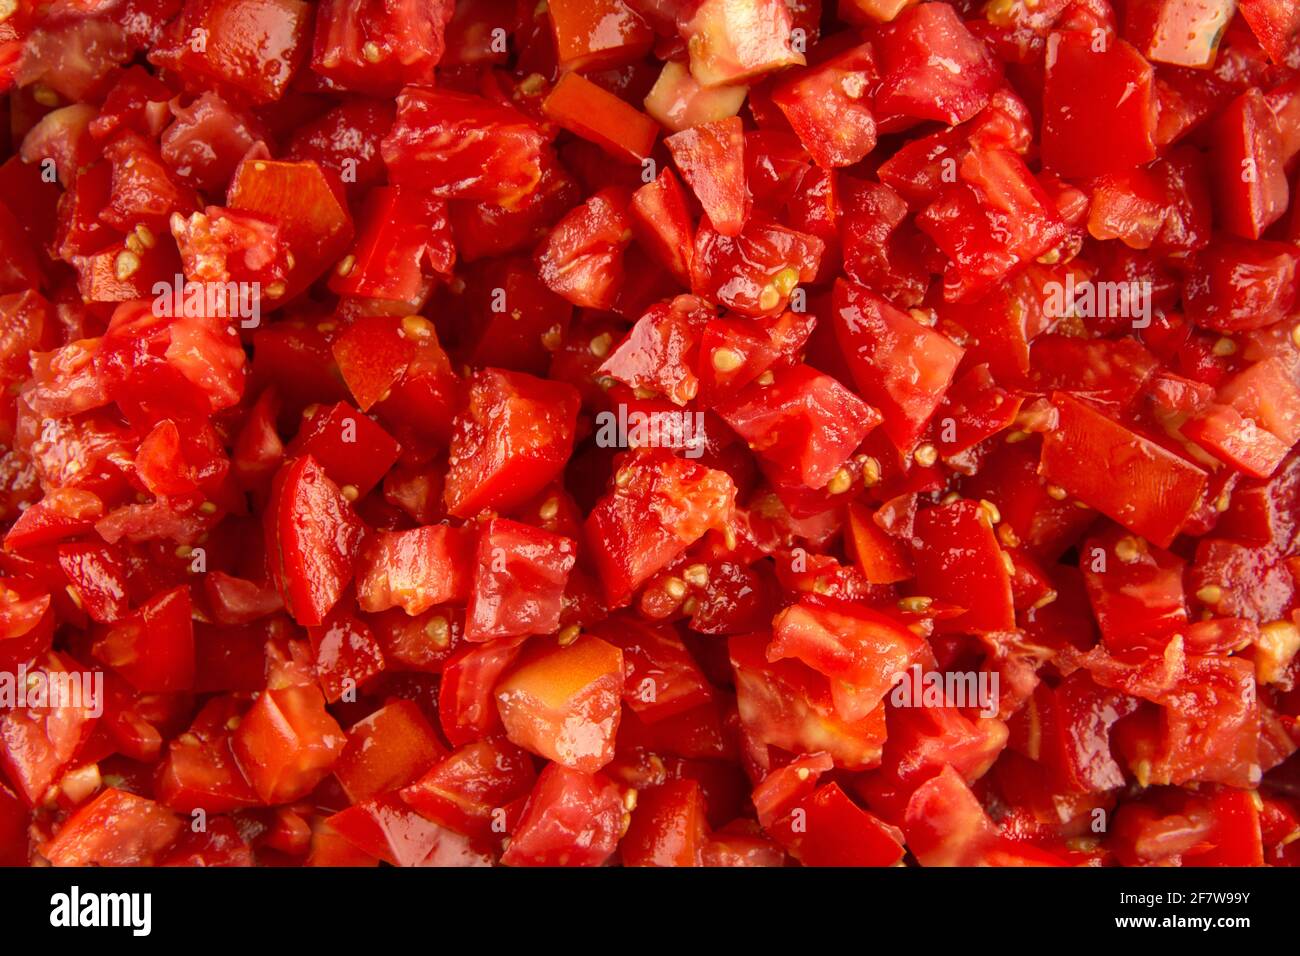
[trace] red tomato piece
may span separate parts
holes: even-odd
[[[1112,173],[1120,173],[1156,158],[1153,67],[1125,40],[1107,40],[1072,32],[1060,32],[1049,35],[1043,111],[1042,146],[1044,163],[1067,178],[1086,178]]]
[[[450,91],[408,88],[399,95],[397,121],[381,145],[391,184],[427,190],[437,197],[513,202],[530,192],[541,178],[541,157],[546,138],[534,123],[515,109],[483,98]]]
[[[136,690],[146,693],[173,693],[191,690],[195,676],[195,648],[191,618],[192,604],[188,587],[180,587],[157,595],[132,614],[104,627],[94,640],[92,651],[96,658],[126,678]]]
[[[729,475],[676,457],[662,449],[633,451],[615,475],[613,491],[602,497],[585,522],[585,535],[611,607],[627,606],[634,591],[659,570],[668,565],[710,529],[724,531],[732,519],[736,488]]]
[[[262,104],[282,98],[306,55],[311,6],[301,0],[187,0],[179,18],[171,22],[164,32],[163,42],[148,55],[151,63],[172,71],[197,93],[209,84],[234,91]]]
[[[536,777],[532,756],[504,738],[495,737],[465,745],[437,762],[427,773],[401,791],[401,798],[425,818],[480,842],[488,842],[494,833],[505,834],[505,807],[531,793]]]
[[[331,407],[317,409],[302,424],[295,439],[285,450],[290,458],[309,456],[321,466],[329,479],[339,486],[344,497],[351,501],[364,496],[377,484],[396,461],[400,452],[399,444],[368,416],[361,414],[348,403],[339,403]]]
[[[232,749],[239,766],[264,804],[286,803],[305,797],[327,776],[340,757],[347,740],[346,735],[325,708],[325,700],[319,689],[310,684],[276,688],[267,688],[241,720],[232,740]]]
[[[300,625],[317,627],[336,602],[352,576],[363,533],[362,526],[347,500],[314,459],[309,455],[286,463],[276,475],[265,521],[266,543],[273,578],[289,612]]]
[[[775,481],[821,489],[838,476],[843,465],[881,419],[880,414],[831,377],[803,364],[780,371],[770,383],[754,382],[732,398],[716,407],[717,412],[765,461],[765,468]]]
[[[624,678],[623,654],[617,647],[585,634],[569,645],[539,643],[525,650],[495,689],[496,702],[509,739],[528,750],[583,773],[594,773],[611,761],[619,720]]]
[[[157,859],[180,835],[183,824],[172,812],[151,800],[120,789],[108,788],[66,821],[55,836],[41,847],[41,854],[55,866],[152,866]]]
[[[555,479],[571,452],[579,400],[578,392],[570,385],[538,379],[526,374],[486,368],[471,379],[467,407],[456,423],[456,432],[452,439],[445,497],[449,513],[468,518],[488,508],[504,510],[522,504]]]
[[[783,82],[773,91],[772,98],[788,119],[804,146],[819,164],[826,168],[850,166],[862,160],[876,147],[876,126],[870,96],[879,78],[871,46],[864,44],[798,73]]]
[[[369,625],[344,604],[337,604],[326,616],[322,626],[308,628],[308,635],[311,642],[317,680],[328,701],[333,704],[341,699],[350,699],[373,678],[385,669],[386,661],[380,644]]]
[[[774,824],[774,833],[792,855],[806,866],[892,866],[900,861],[904,852],[902,832],[857,806],[836,783],[830,783],[803,800],[790,815]]]
[[[378,709],[349,728],[346,743],[334,768],[334,774],[350,800],[357,803],[405,786],[418,778],[447,753],[445,748],[416,704],[405,700],[395,700]]]
[[[439,524],[404,531],[378,532],[362,549],[357,562],[357,600],[362,610],[373,613],[400,606],[408,615],[419,615],[436,605],[464,601],[469,597],[474,546],[471,530]]]
[[[511,866],[600,866],[613,855],[624,828],[625,810],[618,787],[601,773],[587,774],[555,762],[546,766],[529,796],[522,819],[512,833],[510,845],[502,857],[502,863]]]
[[[608,310],[614,306],[624,275],[624,252],[633,237],[628,213],[630,197],[622,188],[610,187],[598,192],[581,205],[564,215],[534,253],[538,276],[553,292],[579,307]]]
[[[723,236],[736,237],[742,232],[752,207],[752,201],[745,178],[744,149],[744,135],[741,120],[736,116],[689,128],[669,136],[665,142],[678,169],[699,200],[714,229]]]
[[[965,608],[965,613],[951,621],[951,628],[972,633],[986,633],[1015,629],[1015,616],[1009,572],[987,508],[968,499],[919,512],[916,519],[913,556],[916,573],[916,587],[921,594]]]
[[[787,308],[799,283],[816,280],[826,245],[820,238],[770,223],[750,222],[742,233],[734,237],[725,236],[706,220],[698,230],[693,252],[691,286],[696,295],[724,306],[744,316],[756,317],[776,315]]]
[[[654,181],[643,186],[634,193],[629,211],[633,231],[639,244],[662,266],[684,285],[689,285],[694,239],[694,224],[687,206],[686,195],[678,179],[668,167],[664,167]]]
[[[1229,232],[1248,239],[1259,239],[1266,229],[1284,215],[1289,203],[1289,186],[1283,166],[1282,143],[1277,120],[1262,93],[1253,88],[1238,97],[1221,113],[1215,123],[1213,137],[1214,146],[1211,156],[1211,181],[1215,188],[1216,209],[1220,225]]]
[[[444,32],[453,15],[454,3],[442,0],[432,3],[393,3],[388,0],[324,0],[317,12],[311,68],[339,87],[381,94],[395,94],[402,86],[432,83],[434,69],[444,52]]]
[[[1125,14],[1125,35],[1143,55],[1153,62],[1190,67],[1208,67],[1214,63],[1221,38],[1234,12],[1234,4],[1223,0],[1192,4],[1173,2],[1169,0],[1138,0],[1128,5]]]
[[[900,451],[909,452],[930,418],[937,409],[963,355],[963,350],[941,333],[922,325],[864,287],[840,281],[835,286],[833,320],[837,337],[859,390],[883,415],[882,429]]]
[[[494,696],[494,691],[503,673],[507,671],[519,655],[524,638],[495,640],[486,644],[464,647],[444,664],[438,696],[439,720],[446,739],[454,746],[459,746],[502,731],[503,727]]]
[[[471,581],[466,618],[465,639],[471,642],[552,633],[558,629],[568,576],[576,561],[576,544],[569,538],[506,519],[494,518],[481,526],[476,555],[476,569]]]
[[[653,788],[639,791],[627,831],[620,843],[620,858],[624,866],[681,867],[701,866],[703,849],[708,837],[708,832],[703,793],[698,782],[691,780],[673,780]]]
[[[929,657],[925,642],[896,621],[868,608],[817,598],[806,598],[779,613],[773,621],[773,639],[766,652],[768,660],[797,659],[828,678],[837,713],[846,720],[862,720],[878,707],[903,672],[914,662]]]
[[[1199,503],[1208,483],[1205,471],[1071,396],[1057,393],[1053,400],[1059,414],[1058,429],[1045,434],[1039,473],[1134,532],[1163,547],[1168,547]]]
[[[658,134],[658,128],[654,121],[622,100],[576,73],[565,73],[543,103],[542,109],[548,119],[575,134],[596,144],[616,158],[626,162],[639,162],[649,156]]]
[[[406,303],[418,303],[427,292],[433,276],[450,276],[455,262],[455,250],[446,202],[418,189],[377,187],[371,193],[359,227],[357,243],[350,255],[340,261],[330,279],[330,289],[338,294],[390,300]]]
[[[1000,82],[1000,71],[980,40],[969,31],[954,8],[942,3],[925,3],[906,9],[880,31],[878,45],[881,64],[881,88],[875,99],[878,112],[943,122],[950,126],[963,122],[973,116],[988,103],[990,95]]]
[[[1237,240],[1223,240],[1213,243],[1195,257],[1187,274],[1183,290],[1184,307],[1190,322],[1215,330],[1229,333],[1264,328],[1289,313],[1296,300],[1295,280],[1297,257],[1294,247],[1287,244],[1268,241],[1248,242]]]
[[[704,673],[687,648],[671,627],[650,624],[634,616],[619,616],[592,628],[590,632],[621,650],[625,669],[623,684],[623,701],[645,724],[653,724],[701,706],[714,699],[714,692]]]
[[[555,40],[556,56],[560,69],[565,71],[595,71],[623,66],[641,59],[650,49],[655,39],[654,31],[644,17],[622,0],[558,0],[547,7]],[[565,76],[578,76],[575,72]]]
[[[852,770],[866,769],[878,765],[885,736],[884,706],[877,707],[864,717],[850,721],[839,716],[833,702],[831,684],[825,677],[798,661],[767,660],[769,637],[766,633],[728,638],[728,647],[735,676],[739,714],[747,733],[759,743],[796,752],[827,751],[837,766]]]

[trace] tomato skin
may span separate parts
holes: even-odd
[[[68,820],[55,837],[41,847],[41,853],[55,866],[128,866],[153,865],[158,857],[181,833],[183,823],[169,811],[150,800],[122,790],[111,788],[105,790]]]
[[[553,762],[542,771],[530,795],[522,818],[511,835],[511,842],[501,860],[507,866],[600,866],[612,856],[623,830],[624,810],[622,798],[616,785],[602,774],[584,773]]]
[[[1047,434],[1044,439],[1040,469],[1042,475],[1131,530],[1167,548],[1202,497],[1208,480],[1204,471],[1067,394],[1057,394],[1053,400],[1060,415],[1059,430]],[[1105,468],[1097,469],[1097,462],[1105,462]]]
[[[494,518],[481,526],[476,554],[476,570],[471,581],[467,610],[465,639],[472,642],[550,633],[558,630],[566,582],[576,560],[576,545],[571,539],[506,519]]]
[[[266,689],[241,721],[232,741],[232,749],[240,767],[263,803],[269,805],[289,802],[306,796],[330,771],[341,755],[347,738],[333,717],[326,712],[324,696],[311,684]]]
[[[496,704],[509,739],[528,750],[583,773],[595,773],[611,760],[619,722],[624,673],[622,651],[599,638],[583,635],[570,645],[549,647],[536,641],[522,653],[495,688]]]
[[[391,184],[426,189],[437,197],[509,202],[534,188],[541,175],[540,158],[545,139],[536,125],[516,110],[476,96],[446,91],[406,88],[398,97],[397,121],[381,145]]]
[[[362,526],[347,501],[313,458],[308,455],[283,464],[274,481],[265,525],[267,553],[271,556],[272,576],[290,614],[302,626],[318,626],[336,602],[352,575],[362,536]]]
[[[1091,37],[1073,33],[1054,33],[1049,35],[1042,134],[1043,162],[1065,177],[1083,179],[1108,173],[1119,173],[1155,158],[1153,92],[1153,71],[1151,65],[1126,41],[1118,39],[1107,44],[1105,52],[1093,52]]]
[[[445,756],[417,780],[401,790],[401,799],[427,819],[483,843],[488,842],[494,833],[501,833],[499,822],[503,808],[531,793],[537,776],[532,759],[525,751],[500,736],[468,744]]]
[[[484,369],[470,381],[467,406],[456,422],[456,432],[452,439],[445,497],[449,514],[468,518],[488,508],[506,510],[530,499],[557,476],[571,452],[579,403],[578,393],[572,386],[498,369]]]

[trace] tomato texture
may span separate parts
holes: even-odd
[[[1296,865],[1300,860],[1300,448],[1300,12],[1283,0],[0,0],[0,865],[675,867]]]

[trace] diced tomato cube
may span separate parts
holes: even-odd
[[[622,651],[593,636],[583,635],[566,647],[546,641],[527,648],[494,690],[498,708],[508,737],[527,750],[584,773],[595,773],[613,758],[614,738],[618,728],[624,677]]]
[[[243,717],[233,738],[232,748],[240,767],[264,804],[278,804],[300,799],[312,791],[336,764],[346,744],[346,735],[325,708],[325,700],[319,689],[310,684],[277,688],[267,688]]]
[[[600,866],[613,855],[624,828],[623,800],[616,785],[602,774],[585,773],[557,763],[547,765],[539,777],[528,800],[523,817],[511,835],[511,843],[501,860],[508,866]]]

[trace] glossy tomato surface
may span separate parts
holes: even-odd
[[[261,0],[0,0],[0,866],[1284,866],[1300,860],[1300,30],[1300,12],[1284,0]]]

